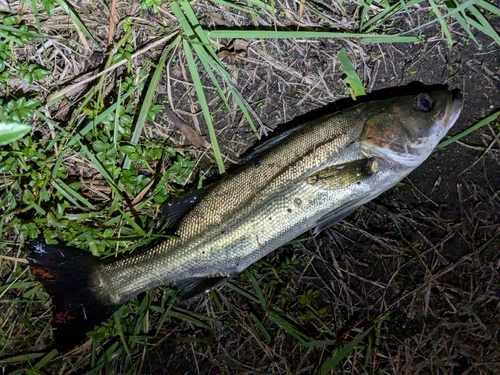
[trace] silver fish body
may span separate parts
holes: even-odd
[[[123,303],[140,292],[162,284],[187,280],[225,277],[237,274],[265,255],[310,229],[316,227],[316,232],[341,219],[357,207],[371,200],[398,182],[424,161],[457,118],[460,111],[461,101],[453,98],[450,92],[443,91],[415,97],[406,97],[363,104],[305,125],[253,160],[238,172],[223,180],[182,219],[177,231],[178,239],[170,239],[144,253],[106,265],[96,271],[96,289],[105,291],[103,297],[114,303]],[[418,101],[428,101],[432,108],[428,111],[417,108]]]
[[[103,262],[94,259],[82,268],[79,285],[92,295],[83,301],[66,301],[61,297],[55,299],[54,325],[58,330],[60,347],[66,347],[68,339],[74,345],[73,331],[89,329],[107,317],[97,315],[108,314],[141,292],[163,284],[176,283],[180,289],[199,290],[229,276],[237,274],[262,257],[308,230],[315,228],[315,233],[342,219],[358,207],[376,197],[405,177],[425,160],[458,118],[463,102],[449,91],[438,91],[429,93],[366,103],[319,119],[289,132],[271,147],[265,146],[242,168],[210,188],[199,202],[179,221],[176,232],[177,238],[169,239],[146,251],[120,260]],[[60,293],[56,282],[46,281],[56,276],[63,280],[67,277],[61,274],[61,262],[72,268],[76,251],[59,245],[47,245],[37,241],[32,247],[34,252],[28,257],[34,274],[42,281],[52,296],[57,297]],[[50,264],[59,261],[57,270]],[[52,254],[54,259],[48,260],[47,253]],[[81,257],[80,264],[88,262]]]

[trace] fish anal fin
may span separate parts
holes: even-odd
[[[177,281],[175,283],[179,291],[181,299],[189,299],[196,296],[209,292],[211,290],[216,288],[224,283],[229,277],[223,276],[218,277],[204,278],[190,278]]]
[[[53,328],[55,347],[61,352],[69,350],[78,345],[95,326],[100,324],[116,311],[121,305],[114,304],[98,296],[92,280],[93,274],[104,261],[78,249],[73,248],[62,245],[47,245],[44,241],[34,240],[29,245],[32,251],[27,258],[29,262],[32,274],[40,281],[52,299],[53,305]]]
[[[339,188],[360,182],[372,176],[377,170],[377,160],[374,158],[362,158],[364,159],[355,160],[340,164],[327,167],[310,175],[308,178],[310,184],[315,184],[330,188]]]

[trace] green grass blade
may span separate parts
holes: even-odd
[[[135,221],[128,213],[123,211],[124,210],[119,209],[120,212],[122,216],[135,231],[137,235],[142,237],[146,235],[145,231],[138,225]]]
[[[116,107],[114,120],[113,127],[113,135],[112,139],[113,143],[113,147],[118,150],[118,136],[120,121],[120,113],[122,106],[121,107],[122,99],[122,86],[120,83],[118,86],[118,93],[116,101]],[[123,157],[123,153],[121,153],[122,159]]]
[[[214,83],[219,93],[229,109],[228,101],[220,86],[211,70],[216,71],[226,84],[230,91],[233,97],[249,124],[251,128],[260,140],[260,137],[253,121],[250,111],[254,114],[255,119],[260,122],[257,115],[253,111],[241,94],[232,83],[231,76],[227,71],[220,63],[219,59],[216,60],[210,57],[207,53],[202,50],[202,46],[194,44],[193,47],[203,65],[204,65],[206,71]]]
[[[208,325],[200,320],[186,314],[178,312],[172,310],[168,310],[167,309],[166,314],[167,315],[174,318],[183,320],[188,322],[196,326],[201,327],[210,331],[214,330]]]
[[[259,300],[261,305],[264,310],[267,310],[267,305],[261,288],[253,273],[247,270],[245,270],[244,274],[249,280],[252,284],[256,292],[256,294]]]
[[[79,29],[98,47],[100,46],[100,45],[92,35],[81,20],[80,19],[78,15],[74,12],[64,0],[52,0],[57,4],[67,13],[70,18]]]
[[[113,315],[113,317],[115,324],[115,329],[117,332],[120,339],[121,344],[125,351],[129,360],[131,360],[132,355],[131,350],[129,346],[125,337],[125,336],[121,322],[121,319],[123,314],[124,306],[123,306],[117,310]]]
[[[369,20],[364,24],[364,28],[360,28],[360,30],[366,32],[370,32],[374,30],[379,26],[383,24],[388,21],[392,22],[391,18],[398,12],[404,9],[409,13],[408,9],[413,6],[422,2],[422,0],[412,0],[408,2],[402,0],[398,3],[395,3]]]
[[[95,119],[90,122],[76,134],[67,140],[66,147],[71,147],[78,143],[83,137],[90,132],[104,119],[117,110],[118,106],[118,102],[115,102],[98,115]],[[138,89],[135,87],[131,87],[122,97],[121,101],[124,101]],[[64,131],[62,128],[57,129]]]
[[[29,363],[30,361],[44,356],[45,353],[25,353],[27,354],[13,355],[15,356],[0,359],[0,365],[5,365],[11,363],[20,363],[24,362],[25,363]]]
[[[197,24],[199,24],[194,13],[188,4],[180,2],[183,7],[182,10],[177,3],[171,3],[172,10],[177,18],[180,25],[183,31],[184,35],[186,35],[192,43],[192,46],[196,54],[200,60],[213,83],[219,95],[223,100],[227,108],[229,108],[228,101],[219,83],[215,77],[211,68],[211,60],[217,59],[217,57],[207,38],[205,36],[205,44],[209,44],[206,49],[203,45],[203,39],[195,32],[188,19],[192,19]]]
[[[480,121],[476,124],[456,135],[438,144],[435,149],[436,150],[443,148],[449,145],[450,144],[455,142],[484,126],[496,120],[500,115],[500,111],[495,112],[495,113]]]
[[[372,2],[372,0],[364,0],[366,1],[361,1],[362,10],[360,20],[360,24],[359,29],[360,31],[364,30],[365,26],[365,21],[368,13],[371,9],[370,6]]]
[[[172,9],[178,20],[184,33],[188,37],[195,52],[213,83],[219,95],[222,99],[229,110],[230,108],[227,98],[214,75],[213,72],[217,72],[226,84],[253,131],[256,133],[257,138],[260,138],[250,113],[251,112],[260,124],[260,121],[258,117],[239,92],[234,86],[230,75],[220,61],[207,36],[205,31],[201,27],[188,1],[184,0],[180,0],[179,3],[183,9],[176,3],[171,4]]]
[[[189,45],[187,40],[183,40],[183,47],[195,90],[206,122],[213,151],[220,174],[224,173],[225,169],[220,151],[211,116],[203,89],[198,71]],[[178,1],[183,7],[182,11],[177,3],[172,3],[171,7],[184,33],[192,41],[198,39],[195,31],[186,17],[190,17],[194,20],[195,24],[199,26],[198,22],[188,3]],[[205,54],[210,53],[210,49],[201,49],[199,44],[192,44],[196,52],[206,71],[214,84],[216,89],[227,105],[227,100],[215,77],[208,66],[207,60],[211,60]]]
[[[368,334],[372,329],[374,327],[370,327],[369,329],[358,335],[349,343],[338,350],[328,361],[324,363],[316,373],[316,375],[326,375],[335,368],[336,365],[342,360],[348,357],[349,355],[356,347]]]
[[[261,321],[251,312],[250,315],[251,318],[259,329],[264,337],[266,342],[270,342],[271,341],[271,337],[267,330],[265,328]]]
[[[199,22],[193,10],[190,5],[188,0],[179,0],[179,4],[180,4],[183,12],[186,16],[191,28],[192,32],[191,36],[195,36],[199,41],[199,43],[192,39],[192,44],[201,44],[206,48],[207,53],[209,53],[215,61],[219,61],[214,49],[212,48],[209,40]]]
[[[214,30],[210,31],[206,30],[205,33],[210,38],[223,38],[246,39],[274,39],[297,38],[340,38],[338,39],[352,38],[361,39],[361,42],[374,43],[372,42],[403,43],[407,43],[416,42],[420,40],[418,37],[408,37],[389,35],[366,34],[360,33],[349,33],[322,31],[279,31],[257,30]]]
[[[393,16],[396,13],[402,9],[401,3],[395,3],[388,8],[387,8],[382,11],[364,23],[362,28],[361,26],[359,31],[367,32],[371,32],[386,20]],[[422,0],[418,0],[419,3]]]
[[[81,151],[82,156],[89,158],[94,165],[103,176],[108,182],[109,183],[114,184],[114,181],[111,176],[106,169],[100,162],[88,149],[85,145],[81,145]]]
[[[174,42],[168,45],[156,67],[145,95],[143,99],[141,108],[136,122],[130,143],[133,144],[137,144],[139,140],[147,118],[148,113],[152,105],[158,83],[161,78],[166,60],[169,55],[172,48],[177,44],[181,36],[177,36],[174,40]],[[131,162],[130,158],[127,155],[123,164],[123,170],[126,170],[130,168]]]
[[[484,33],[490,37],[500,46],[500,37],[480,11],[473,6],[470,6],[468,9],[472,14],[479,22],[481,26],[482,27],[476,27],[479,29]]]
[[[466,31],[470,39],[474,41],[477,44],[479,44],[477,40],[471,30],[468,24],[460,12],[453,15],[454,19],[455,18],[462,28],[462,29]],[[459,5],[456,0],[451,0],[450,2],[446,1],[445,3],[447,7],[448,10],[452,10],[456,8]]]
[[[247,292],[230,282],[226,282],[224,285],[241,295],[250,300],[256,303],[259,303],[259,299]]]
[[[185,53],[186,59],[196,93],[206,122],[213,151],[220,174],[225,173],[225,168],[219,148],[217,139],[212,119],[199,74],[191,50],[187,41],[183,39],[183,48]]]
[[[254,112],[235,87],[232,81],[231,76],[219,59],[208,38],[205,32],[201,27],[188,1],[182,0],[180,2],[183,11],[187,18],[185,20],[181,17],[179,21],[184,31],[189,37],[192,42],[193,49],[203,65],[207,73],[214,84],[219,95],[223,100],[227,108],[230,109],[227,98],[214,75],[212,71],[217,72],[226,84],[253,131],[257,134],[257,138],[260,138],[252,118],[249,112]],[[173,5],[173,9],[176,15],[179,15],[180,9],[177,12]],[[258,116],[254,114],[256,120],[259,121]]]
[[[478,1],[479,0],[467,0],[466,2],[455,8],[451,11],[443,15],[442,14],[442,19],[446,19],[445,18],[453,15],[465,10]],[[437,22],[439,21],[435,19],[426,23],[407,31],[402,33],[401,35],[405,35],[411,33],[428,26]],[[420,2],[420,0],[417,1]]]
[[[342,81],[347,84],[353,91],[356,97],[361,96],[365,96],[366,94],[362,83],[352,63],[347,54],[346,50],[343,48],[337,53],[337,57],[341,63],[343,73],[347,76]]]
[[[24,31],[19,29],[15,27],[7,26],[0,24],[0,36],[10,41],[15,41],[15,37],[14,40],[9,34],[19,35],[27,37],[31,39],[49,39],[50,37],[42,34],[31,31]]]
[[[500,16],[500,8],[495,7],[494,5],[487,2],[483,0],[478,0],[477,2],[477,6],[479,6],[490,12],[496,16]]]
[[[449,45],[453,45],[453,41],[449,30],[446,23],[441,14],[434,1],[435,0],[428,0],[430,5],[440,24],[443,32],[444,33]]]
[[[266,316],[273,322],[289,334],[294,337],[302,343],[312,341],[308,336],[303,333],[296,327],[273,311],[266,311]]]
[[[41,369],[55,357],[58,353],[58,352],[55,348],[48,353],[39,361],[34,365],[34,369],[39,370]]]
[[[54,180],[56,179],[50,181],[50,184],[74,205],[80,209],[84,208],[79,204],[77,200],[81,202],[91,210],[95,210],[94,206],[84,198],[61,180],[60,179]]]

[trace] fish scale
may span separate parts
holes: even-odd
[[[176,238],[170,238],[152,248],[119,260],[102,260],[63,245],[48,245],[38,240],[31,244],[33,251],[28,257],[34,275],[42,282],[54,301],[54,321],[56,346],[66,348],[76,345],[87,331],[137,294],[160,285],[175,283],[184,295],[193,295],[213,287],[223,280],[240,272],[254,262],[313,227],[316,233],[344,218],[359,206],[371,200],[401,180],[425,160],[457,119],[462,105],[461,97],[449,91],[437,91],[430,93],[365,103],[300,126],[261,146],[238,171],[205,190],[195,193],[187,199],[174,202],[177,210],[172,217],[180,218],[176,225]],[[76,292],[67,297],[64,286],[69,283]]]

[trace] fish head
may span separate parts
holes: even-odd
[[[446,134],[456,121],[461,111],[462,105],[462,94],[445,90],[428,93],[422,93],[415,96],[408,96],[374,103],[372,109],[368,108],[367,118],[360,138],[361,148],[368,156],[377,156],[387,161],[409,168],[414,168],[422,163],[430,154],[439,142]]]

